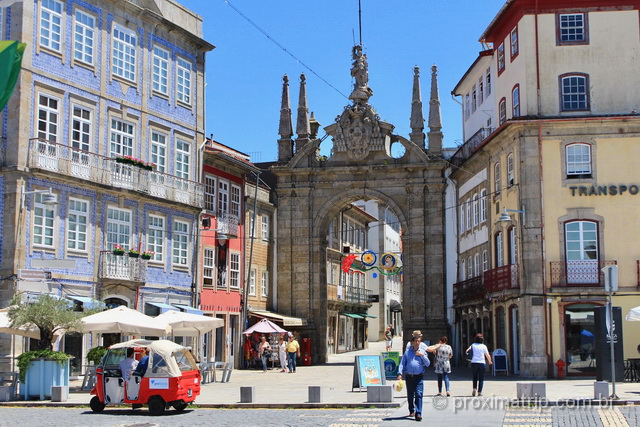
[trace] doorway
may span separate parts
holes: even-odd
[[[572,375],[595,376],[596,372],[595,343],[595,337],[594,304],[573,304],[565,307],[565,329],[566,347],[567,375]]]

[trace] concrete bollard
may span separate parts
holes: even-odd
[[[546,383],[517,383],[517,399],[546,399]]]
[[[52,386],[51,389],[51,401],[54,402],[66,402],[68,399],[68,386]]]
[[[321,403],[322,401],[322,387],[320,386],[309,386],[308,389],[308,399],[309,403]]]
[[[371,403],[378,402],[376,403],[387,402],[393,402],[393,393],[391,385],[381,385],[377,386],[367,386],[367,402]]]
[[[254,403],[255,397],[255,386],[243,386],[241,387],[240,388],[240,398],[241,403]]]
[[[605,381],[597,381],[595,382],[594,383],[594,399],[608,399],[609,395],[609,383]]]

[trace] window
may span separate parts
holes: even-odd
[[[47,95],[40,94],[38,100],[38,138],[53,142],[57,142],[58,132],[59,102],[58,100]]]
[[[471,106],[471,111],[472,113],[476,111],[477,107],[477,92],[476,85],[474,85],[472,89]]]
[[[4,8],[0,6],[0,40],[4,40],[5,36],[4,30],[5,28],[4,23],[5,17]]]
[[[467,200],[465,204],[465,212],[466,226],[466,230],[470,230],[471,228],[471,204],[470,200]]]
[[[471,113],[470,101],[470,97],[468,93],[465,97],[465,109],[464,107],[465,114],[465,118],[469,118]]]
[[[473,277],[473,263],[472,258],[470,255],[468,258],[467,269],[468,267],[468,274],[467,276],[469,279]]]
[[[348,222],[344,221],[342,223],[342,244],[345,245],[347,244],[348,234],[348,228],[347,223]]]
[[[152,68],[152,87],[153,91],[163,94],[168,94],[168,76],[169,52],[154,45],[153,51]]]
[[[268,296],[268,272],[264,271],[261,275],[261,295],[264,297]]]
[[[179,57],[177,59],[177,97],[178,101],[188,104],[191,104],[191,90],[192,68],[191,63]]]
[[[74,40],[74,59],[92,66],[94,62],[93,58],[94,54],[94,38],[95,18],[81,11],[76,10],[75,15]]]
[[[229,281],[230,288],[240,288],[240,254],[236,253],[230,253],[230,283]]]
[[[575,74],[573,75],[564,75],[560,76],[561,94],[561,111],[584,111],[589,109],[588,76],[585,74]]]
[[[220,179],[218,182],[218,210],[217,214],[220,216],[224,214],[228,213],[229,188],[229,183]]]
[[[177,140],[176,147],[176,176],[183,179],[187,180],[189,179],[190,163],[190,144],[184,141]]]
[[[188,245],[189,237],[188,232],[189,224],[181,221],[173,221],[173,264],[180,266],[188,266]]]
[[[164,217],[153,215],[149,215],[148,221],[147,240],[147,251],[154,252],[151,259],[158,262],[164,262],[164,249],[165,227],[165,221]]]
[[[204,180],[205,192],[205,196],[204,201],[206,210],[214,212],[216,205],[216,178],[210,175],[205,175]]]
[[[156,169],[158,172],[165,173],[166,171],[166,144],[167,136],[164,134],[156,131],[152,131],[151,136],[151,158],[151,162],[156,165]]]
[[[516,230],[513,226],[509,228],[508,233],[509,255],[509,264],[517,264],[517,251],[516,234]]]
[[[69,199],[67,221],[67,249],[77,251],[87,252],[87,238],[89,218],[89,204],[87,201],[75,199]]]
[[[55,241],[54,237],[55,215],[55,209],[46,205],[42,202],[43,194],[34,194],[33,223],[33,242],[34,246],[41,246],[53,248]]]
[[[481,223],[487,220],[487,192],[484,188],[480,193],[480,221]]]
[[[504,265],[503,252],[503,237],[501,232],[498,232],[495,237],[495,242],[496,268],[502,267]]]
[[[506,120],[506,98],[502,98],[500,101],[499,106],[499,125],[505,124]]]
[[[482,103],[484,99],[484,85],[483,78],[482,75],[479,79],[478,86],[478,105],[482,104]]]
[[[478,195],[474,193],[473,198],[473,204],[472,208],[473,216],[473,225],[474,227],[478,225],[479,223],[479,210]]]
[[[511,61],[513,61],[518,54],[519,50],[518,39],[518,30],[516,26],[511,32],[510,34],[511,50]]]
[[[130,210],[109,207],[107,211],[107,244],[105,249],[109,250],[113,250],[116,244],[127,250],[131,248],[132,224],[132,215]]]
[[[465,209],[464,204],[463,202],[460,206],[460,221],[459,219],[460,227],[460,234],[464,234],[465,228],[464,223],[465,225]]]
[[[129,156],[133,156],[134,125],[117,119],[111,119],[110,144],[110,157]]]
[[[517,85],[513,88],[512,93],[512,117],[519,117],[520,115],[520,102],[519,89],[519,85]]]
[[[571,144],[566,146],[566,164],[567,178],[586,177],[591,177],[591,147],[587,144]]]
[[[249,295],[255,295],[256,293],[256,271],[257,270],[253,269],[250,271],[249,284]]]
[[[269,217],[266,215],[262,215],[261,220],[262,218],[261,236],[263,241],[264,239],[265,241],[269,239]]]
[[[86,108],[79,106],[74,106],[72,114],[72,125],[71,142],[74,149],[85,151],[90,151],[91,130],[92,118],[92,111]],[[77,153],[74,153],[73,161],[78,161],[77,157]]]
[[[461,262],[461,281],[467,280],[466,279],[466,263],[464,259]]]
[[[360,236],[361,248],[366,248],[366,235],[364,231],[365,230],[360,230]]]
[[[496,195],[500,194],[502,186],[501,185],[501,172],[500,163],[499,161],[495,163],[494,168],[494,191]]]
[[[234,185],[232,185],[231,188],[230,212],[230,214],[239,218],[240,217],[241,199],[241,187]]]
[[[559,14],[557,17],[557,45],[584,44],[588,43],[588,38],[587,15],[583,13],[576,13],[572,14]]]
[[[62,3],[55,0],[42,0],[40,14],[40,46],[50,49],[57,52],[61,52],[61,39],[62,17]]]
[[[112,73],[117,76],[132,82],[136,82],[136,50],[137,38],[134,32],[126,30],[116,25],[113,30],[112,39]]]
[[[213,282],[214,276],[214,249],[205,248],[204,253],[203,266],[204,264],[203,273],[203,287],[212,288],[214,281]]]
[[[487,98],[491,93],[492,89],[491,84],[491,72],[489,67],[486,72],[486,82],[485,89]]]
[[[474,277],[476,277],[480,276],[480,256],[477,252],[474,256]]]
[[[488,253],[485,249],[482,253],[482,271],[485,272],[488,270]]]
[[[500,73],[504,71],[505,65],[505,59],[504,42],[498,46],[497,53],[497,59],[498,73]]]
[[[573,221],[565,224],[565,235],[567,283],[572,284],[594,284],[599,283],[599,279],[600,273],[598,259],[598,228],[596,222],[588,221]]]
[[[507,186],[509,187],[513,186],[515,182],[514,165],[514,157],[513,153],[510,153],[507,157]]]
[[[255,219],[253,214],[250,215],[249,224],[249,233],[251,238],[255,238]]]

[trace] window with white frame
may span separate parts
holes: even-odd
[[[213,288],[214,278],[214,249],[210,248],[205,248],[203,252],[203,287],[208,288]]]
[[[268,296],[268,272],[264,270],[261,274],[261,295],[264,297]]]
[[[188,266],[189,233],[188,235],[189,224],[185,222],[173,220],[173,256],[172,260],[174,265],[179,266]]]
[[[479,79],[478,84],[478,104],[481,105],[484,99],[484,83],[483,81],[484,79],[482,75]]]
[[[565,149],[566,155],[566,163],[567,177],[569,178],[584,177],[590,177],[592,172],[591,161],[591,146],[587,144],[576,143],[567,145]]]
[[[472,113],[476,111],[477,107],[477,90],[476,85],[473,85],[472,89],[471,102],[471,111]]]
[[[38,99],[38,116],[37,120],[38,132],[38,138],[56,143],[58,139],[59,123],[58,125],[59,117],[59,100],[50,96],[43,94],[39,94]]]
[[[230,254],[229,273],[229,284],[230,288],[240,288],[240,254],[231,252]]]
[[[465,217],[464,213],[465,209],[464,204],[463,202],[460,207],[460,216],[459,220],[460,228],[460,234],[464,234],[465,230]]]
[[[90,145],[92,128],[92,112],[90,109],[77,105],[73,105],[72,118],[71,144],[74,149],[85,151],[90,151],[91,149]],[[73,161],[79,161],[74,154]]]
[[[503,239],[502,232],[498,232],[495,236],[495,242],[496,268],[502,267],[504,265],[503,250]]]
[[[177,77],[176,81],[177,89],[177,97],[178,101],[188,104],[191,104],[192,67],[191,63],[187,61],[182,58],[178,57],[177,60]]]
[[[569,75],[564,75],[560,76],[561,92],[561,111],[585,111],[590,109],[588,86],[588,76],[585,74],[573,74]]]
[[[132,215],[131,210],[112,207],[108,207],[107,212],[107,241],[106,250],[113,250],[117,244],[125,250],[129,250],[132,246],[131,238],[132,234]]]
[[[505,67],[505,59],[504,42],[498,46],[497,53],[497,61],[498,71],[499,73],[503,71]]]
[[[465,105],[464,109],[465,115],[465,119],[467,119],[470,117],[471,111],[470,100],[470,96],[468,93],[465,97]]]
[[[467,266],[468,270],[468,274],[467,276],[470,280],[473,276],[473,261],[471,256],[468,257],[468,262]]]
[[[157,46],[153,46],[152,71],[152,87],[153,91],[166,95],[168,94],[168,79],[169,57],[169,52]]]
[[[507,157],[507,186],[510,187],[514,185],[515,183],[514,159],[514,157],[513,153],[510,153]]]
[[[487,193],[486,189],[482,189],[480,193],[480,221],[481,223],[487,220]]]
[[[460,268],[460,280],[462,281],[466,280],[466,262],[463,258],[461,261]]]
[[[472,203],[473,221],[473,225],[474,227],[478,225],[479,223],[479,205],[478,196],[479,195],[475,194],[473,196]]]
[[[146,250],[153,252],[151,260],[159,262],[164,262],[164,251],[165,229],[165,217],[154,215],[149,215],[148,219],[147,240],[147,246]]]
[[[500,163],[499,161],[494,164],[494,190],[495,194],[500,194],[502,188],[501,181],[501,172]]]
[[[269,239],[269,216],[267,215],[262,215],[261,219],[262,223],[261,230],[261,234],[262,240],[266,240],[265,241]]]
[[[520,102],[519,89],[519,85],[517,85],[513,88],[512,93],[512,116],[515,117],[519,117],[520,115]]]
[[[505,123],[507,118],[506,113],[506,98],[502,98],[500,101],[499,106],[499,125],[501,125]]]
[[[250,216],[249,223],[249,234],[251,238],[255,238],[256,234],[255,223],[255,217],[252,213]]]
[[[118,119],[111,119],[110,140],[110,157],[131,156],[133,155],[133,145],[135,130],[134,125]]]
[[[517,251],[516,234],[516,230],[513,226],[509,228],[508,232],[509,254],[509,264],[517,264]]]
[[[480,274],[480,256],[477,252],[474,256],[474,277],[478,277]]]
[[[249,295],[256,295],[256,271],[257,270],[253,269],[250,271],[249,284]]]
[[[5,27],[4,23],[5,17],[5,10],[1,5],[0,8],[0,40],[4,40],[5,38],[5,32],[4,34]]]
[[[51,248],[55,248],[55,212],[54,207],[48,206],[43,203],[43,194],[38,193],[33,195],[34,197],[33,218],[33,242],[34,246]]]
[[[347,222],[346,220],[342,222],[342,244],[344,245],[348,244],[348,227]]]
[[[177,140],[176,145],[176,176],[183,179],[188,180],[190,175],[190,145],[188,142],[181,140]]]
[[[112,36],[112,74],[132,82],[136,82],[136,54],[137,36],[133,31],[127,30],[122,27],[116,25],[113,29]]]
[[[364,230],[360,230],[360,236],[361,248],[366,248],[366,234]]]
[[[588,42],[588,30],[586,14],[584,13],[573,13],[571,14],[559,14],[557,17],[557,44],[561,45],[566,44],[583,44]]]
[[[54,0],[42,0],[40,10],[40,21],[39,25],[40,31],[40,46],[50,49],[57,52],[61,52],[61,45],[62,39],[61,35],[63,14],[62,16],[63,6],[61,2]]]
[[[75,10],[74,35],[74,59],[89,65],[94,65],[94,60],[95,18],[92,16],[80,10]]]
[[[486,84],[485,86],[486,96],[488,96],[490,95],[492,90],[491,81],[491,70],[489,67],[486,71],[486,80],[485,78]]]
[[[487,250],[484,250],[482,253],[482,271],[485,272],[488,270],[489,263],[488,262],[488,254]]]
[[[151,162],[156,165],[156,171],[163,173],[167,172],[166,171],[166,162],[167,152],[166,154],[167,147],[166,143],[167,139],[167,135],[163,133],[153,130],[151,133],[151,145],[150,150],[151,158]]]
[[[471,214],[471,203],[468,199],[465,203],[465,212],[466,226],[466,230],[470,230],[471,228],[471,219],[472,221]]]
[[[204,180],[204,188],[205,192],[204,203],[205,210],[215,212],[216,202],[216,186],[217,182],[215,177],[211,175],[205,175]]]
[[[73,251],[87,252],[88,235],[89,213],[89,204],[87,201],[78,199],[70,198],[68,204],[67,227],[67,249]]]
[[[239,218],[241,211],[241,188],[235,185],[231,185],[230,211],[229,213],[234,216]]]
[[[512,60],[517,56],[519,51],[518,34],[518,28],[516,27],[511,31],[510,35],[511,49],[511,60]]]
[[[226,181],[218,180],[218,191],[217,195],[218,199],[218,211],[217,213],[219,216],[223,214],[228,213],[229,209],[229,183]]]
[[[350,245],[354,245],[355,243],[355,229],[354,225],[350,225],[349,228],[349,243]]]

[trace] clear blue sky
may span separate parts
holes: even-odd
[[[408,138],[413,68],[417,64],[421,70],[424,113],[427,118],[431,65],[436,64],[439,70],[439,83],[445,147],[452,147],[462,143],[461,106],[451,99],[450,92],[477,56],[482,47],[478,39],[506,0],[459,0],[439,1],[417,0],[362,0],[362,38],[369,65],[369,84],[374,93],[370,102],[383,120],[396,126],[395,132]],[[308,106],[323,127],[331,124],[349,101],[317,77],[267,38],[222,0],[178,0],[184,5],[204,18],[204,38],[217,47],[206,56],[206,135],[213,133],[215,140],[251,155],[254,162],[276,160],[277,154],[278,127],[283,73],[289,75],[294,127],[296,118],[300,73],[304,72],[307,77]],[[358,40],[358,0],[228,0],[233,5],[301,61],[345,95],[350,94],[353,83],[350,74],[352,45]]]

